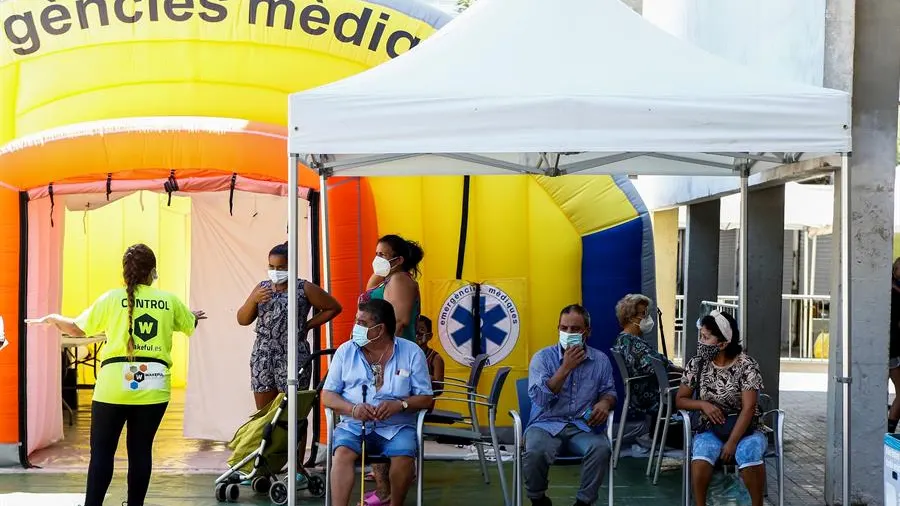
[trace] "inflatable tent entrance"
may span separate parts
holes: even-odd
[[[122,204],[131,207],[137,215],[168,209],[165,185],[173,173],[148,168],[160,166],[199,166],[199,156],[212,165],[229,160],[233,173],[175,168],[174,179],[179,188],[172,207],[182,207],[179,198],[188,199],[191,259],[189,279],[180,279],[166,267],[178,260],[163,258],[165,235],[171,233],[184,241],[185,229],[161,231],[148,240],[145,230],[132,230],[125,222],[106,232],[103,245],[95,244],[89,254],[104,257],[109,279],[117,279],[123,244],[145,239],[159,254],[161,285],[190,284],[190,303],[207,311],[211,317],[190,340],[190,370],[187,383],[188,406],[185,412],[185,436],[226,441],[252,409],[248,375],[233,374],[247,368],[253,330],[237,327],[233,314],[254,284],[264,277],[266,253],[271,246],[284,240],[287,221],[285,210],[286,186],[276,180],[283,166],[284,129],[239,122],[242,127],[227,133],[221,123],[213,133],[210,118],[177,118],[177,122],[190,131],[174,130],[173,121],[153,118],[110,124],[47,132],[39,150],[30,147],[31,141],[8,144],[0,161],[0,173],[12,166],[50,171],[68,167],[68,160],[101,166],[100,156],[116,159],[139,145],[149,153],[128,172],[117,172],[100,178],[82,177],[65,182],[23,183],[34,187],[25,193],[0,188],[0,201],[10,206],[3,218],[16,223],[10,236],[22,240],[3,243],[6,272],[16,275],[3,280],[6,286],[26,279],[22,293],[27,303],[17,308],[17,297],[2,298],[7,323],[63,307],[60,278],[79,288],[85,274],[62,269],[61,240],[82,237],[95,213],[103,213]],[[2,385],[3,415],[16,414],[5,421],[14,432],[15,443],[3,447],[3,461],[27,463],[28,454],[62,437],[59,343],[48,329],[29,328],[24,348],[13,335],[25,329],[7,324],[7,336],[12,344],[0,353],[0,359],[23,372]],[[359,259],[375,240],[371,193],[365,180],[346,178],[328,191],[332,202],[341,204],[332,225],[346,256]],[[355,262],[343,262],[335,268],[345,282],[332,290],[341,300],[354,300],[364,279]],[[310,203],[308,235],[303,248],[316,250],[318,194],[315,177],[305,177],[300,195]],[[315,281],[319,256],[304,254],[312,264],[300,273]],[[85,302],[111,286],[93,282],[90,295],[82,294]],[[190,144],[197,149],[173,152],[171,145]],[[231,392],[228,403],[217,402],[221,391]],[[77,256],[84,253],[84,238],[81,247],[66,254]],[[350,321],[340,321],[337,327],[349,329]],[[124,196],[149,189],[153,194]],[[79,210],[66,217],[66,206]],[[67,221],[75,223],[75,230],[66,230]],[[256,154],[241,158],[240,152]],[[95,150],[98,141],[105,149]]]

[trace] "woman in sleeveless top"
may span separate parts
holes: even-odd
[[[376,254],[372,264],[373,274],[369,281],[367,289],[359,298],[360,305],[373,299],[382,299],[391,303],[395,310],[396,322],[396,336],[416,343],[416,323],[420,313],[420,298],[419,285],[415,278],[420,274],[419,265],[424,256],[424,252],[419,244],[413,241],[409,241],[397,235],[386,235],[380,238],[376,246]],[[389,466],[385,464],[374,464],[372,468],[372,475],[376,483],[376,490],[364,495],[364,506],[386,506],[390,504]]]
[[[386,235],[380,239],[376,246],[376,255],[372,265],[374,273],[369,282],[367,291],[359,297],[359,304],[364,303],[372,299],[384,299],[394,306],[397,322],[396,336],[415,342],[415,324],[420,312],[420,299],[419,286],[416,280],[420,272],[418,267],[424,255],[422,248],[414,241],[409,241],[397,235]]]

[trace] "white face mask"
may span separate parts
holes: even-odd
[[[563,349],[567,349],[570,346],[578,346],[583,344],[583,334],[579,333],[568,333],[560,330],[559,335],[559,341],[560,345]]]
[[[268,277],[271,282],[276,285],[279,285],[287,282],[288,278],[288,271],[278,270],[268,270]]]
[[[375,275],[383,277],[387,276],[391,270],[391,260],[387,259],[383,257],[376,256],[373,260],[372,264],[373,270]]]
[[[655,324],[652,318],[649,315],[642,319],[639,325],[640,326],[640,330],[642,334],[646,334],[650,332],[654,329]]]
[[[154,268],[152,271],[151,275],[152,279],[152,282],[156,282],[158,279],[158,274],[156,269]]]

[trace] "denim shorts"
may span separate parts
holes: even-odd
[[[739,469],[761,465],[768,445],[767,436],[758,430],[752,434],[741,439],[737,446],[734,457]],[[724,444],[713,432],[709,431],[694,435],[692,446],[692,460],[702,460],[714,465],[719,459]]]
[[[388,457],[408,457],[415,458],[417,450],[416,431],[412,428],[407,426],[402,428],[393,438],[387,439],[373,431],[367,433],[365,437],[367,454]],[[335,428],[333,435],[333,448],[345,447],[358,455],[362,453],[361,445],[363,437],[341,428]]]

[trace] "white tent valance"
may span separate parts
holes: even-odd
[[[724,175],[735,174],[735,160],[750,159],[754,172],[806,157],[850,151],[849,98],[844,92],[773,80],[710,54],[651,25],[617,0],[481,0],[430,38],[401,57],[353,77],[289,97],[289,153],[309,156],[310,165],[340,175],[396,175],[540,173]]]

